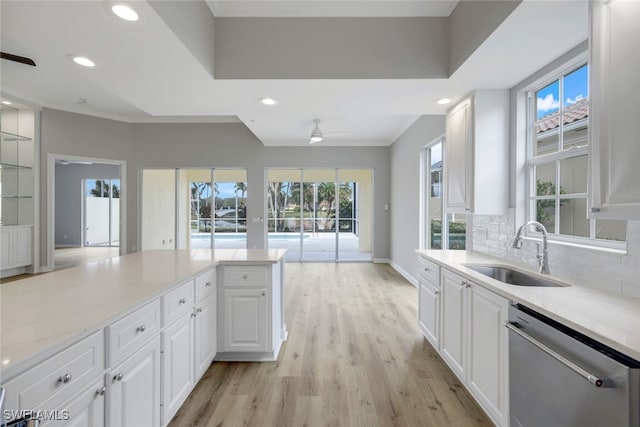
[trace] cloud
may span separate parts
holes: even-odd
[[[555,99],[553,94],[549,93],[543,98],[537,97],[537,112],[542,113],[547,112],[553,110],[558,110],[560,105],[560,101]]]
[[[574,104],[579,101],[586,98],[584,95],[580,94],[579,93],[574,99],[568,98],[566,100],[565,105],[570,105]]]

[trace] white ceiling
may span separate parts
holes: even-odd
[[[6,61],[1,62],[1,86],[3,94],[17,97],[47,107],[131,122],[242,122],[266,145],[307,145],[314,118],[322,119],[320,126],[327,136],[322,145],[389,145],[421,114],[444,114],[447,108],[434,103],[439,98],[445,96],[457,101],[474,89],[509,88],[587,38],[587,1],[524,1],[449,79],[415,79],[215,80],[147,2],[139,0],[133,3],[143,19],[136,23],[124,22],[111,14],[104,1],[14,1],[2,0],[1,50],[33,58],[38,63],[35,68]],[[209,8],[222,16],[337,16],[357,16],[359,8],[374,16],[404,16],[447,15],[457,2],[408,1],[250,1],[208,1]],[[72,53],[89,55],[99,63],[97,69],[84,69],[70,62],[65,56]],[[268,108],[257,101],[265,95],[278,99],[278,106]]]

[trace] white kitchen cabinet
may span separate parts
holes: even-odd
[[[442,281],[442,297],[441,354],[444,360],[457,375],[463,380],[466,376],[466,354],[465,350],[466,334],[465,322],[466,318],[466,288],[469,283],[459,276],[443,268],[441,273]]]
[[[424,335],[431,343],[435,349],[439,349],[440,345],[440,294],[439,271],[439,266],[421,257],[420,256],[418,264],[419,299],[418,304],[418,323]]]
[[[161,377],[160,360],[160,338],[159,334],[119,365],[107,371],[105,381],[107,385],[107,426],[160,426],[160,381]]]
[[[223,351],[232,352],[267,352],[269,348],[268,330],[270,330],[270,324],[267,307],[267,290],[264,286],[256,289],[224,289],[224,302],[225,316],[224,320]]]
[[[214,291],[211,296],[202,302],[196,305],[195,312],[195,323],[194,327],[195,331],[194,353],[195,363],[195,382],[197,382],[204,374],[211,364],[217,352],[217,301],[216,294]]]
[[[446,209],[447,213],[502,214],[508,209],[509,157],[508,134],[509,112],[508,90],[481,90],[459,103],[446,114],[446,135],[443,173],[445,185]]]
[[[55,426],[76,427],[99,427],[105,425],[105,414],[104,410],[105,406],[106,387],[104,387],[104,381],[102,377],[99,380],[85,389],[69,401],[62,405],[56,414],[57,419],[45,420],[38,425],[41,427],[51,427]]]
[[[186,282],[162,296],[162,308],[164,315],[164,329],[162,333],[162,391],[161,395],[162,409],[162,425],[168,424],[212,362],[216,354],[217,345],[216,340],[217,334],[215,269],[212,269]]]
[[[167,424],[185,400],[195,385],[194,376],[194,325],[193,318],[195,313],[188,313],[168,327],[162,333],[162,425]]]
[[[468,356],[467,379],[467,385],[473,395],[480,403],[497,425],[508,426],[508,364],[508,333],[503,324],[507,320],[508,308],[508,301],[476,284],[471,283],[468,289],[468,318],[467,325],[468,331],[467,350]]]
[[[0,270],[9,270],[27,266],[32,264],[32,226],[2,226],[0,229]]]
[[[508,300],[446,269],[442,269],[442,323],[441,356],[466,386],[482,407],[497,425],[508,425],[508,359],[507,332],[503,325],[507,318]]]
[[[440,293],[439,288],[435,287],[429,282],[419,279],[419,302],[418,311],[419,325],[424,335],[436,350],[440,347],[439,339],[439,322],[440,311],[439,306],[440,300],[439,295]]]
[[[218,353],[215,360],[236,361],[270,361],[277,360],[280,348],[287,335],[284,322],[282,284],[282,262],[251,265],[223,265],[218,274],[219,291],[218,298]]]
[[[640,219],[640,188],[637,184],[640,180],[640,135],[637,130],[640,119],[640,105],[637,101],[640,90],[640,81],[637,76],[640,63],[638,48],[640,41],[640,1],[590,1],[590,108],[589,142],[591,169],[591,217],[606,219]]]

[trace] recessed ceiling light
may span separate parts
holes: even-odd
[[[272,98],[268,97],[264,97],[259,99],[259,101],[263,104],[269,106],[273,106],[277,104],[278,102],[278,101]]]
[[[5,100],[4,99],[1,103],[5,105],[11,105],[13,104],[9,101]]]
[[[437,103],[440,105],[445,105],[450,103],[451,101],[451,99],[447,98],[441,98],[437,100]]]
[[[83,56],[71,55],[70,58],[73,62],[77,64],[85,67],[92,68],[96,66],[96,63],[92,60],[88,58]]]
[[[139,17],[137,12],[127,5],[123,4],[115,4],[111,9],[114,14],[120,18],[127,21],[133,22],[138,21]]]

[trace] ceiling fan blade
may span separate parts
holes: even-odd
[[[0,58],[32,66],[36,67],[36,64],[32,59],[25,57],[12,54],[5,52],[0,52]]]

